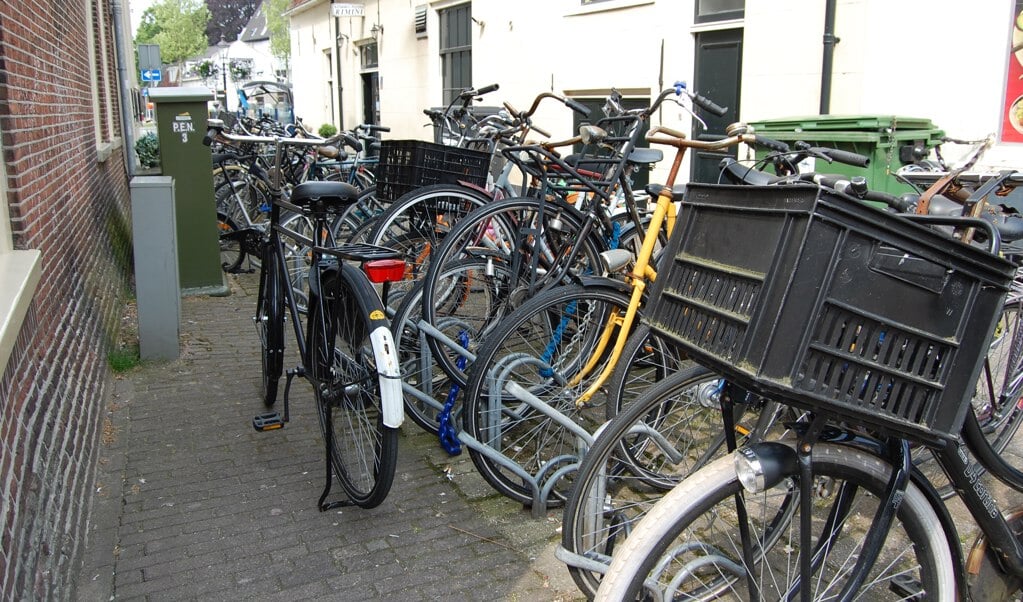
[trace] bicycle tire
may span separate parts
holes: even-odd
[[[980,475],[990,466],[997,472],[1015,475],[1017,480],[1023,479],[1023,458],[1018,450],[1008,448],[1023,422],[1023,339],[1023,297],[1007,301],[1003,306],[988,352],[971,401],[972,419],[981,436],[971,436],[972,449],[981,457],[971,464],[971,473]],[[945,500],[956,494],[930,452],[915,456],[915,462],[928,479],[935,483],[946,482],[937,490]]]
[[[626,341],[614,371],[607,382],[607,419],[612,419],[630,403],[637,398],[653,385],[662,381],[682,368],[685,362],[685,357],[671,342],[652,331],[648,326],[635,319],[631,334]]]
[[[524,395],[514,393],[506,388],[514,383],[529,395],[538,398],[591,434],[605,421],[604,396],[600,393],[581,406],[575,402],[608,361],[609,347],[597,354],[598,340],[609,333],[605,329],[611,316],[623,314],[629,303],[629,296],[622,291],[608,287],[565,285],[538,294],[509,315],[487,334],[485,342],[471,366],[463,403],[463,429],[476,440],[496,451],[542,481],[556,477],[558,464],[568,467],[580,463],[580,440],[572,431],[523,401]],[[524,504],[532,503],[532,491],[515,472],[470,446],[470,455],[480,474],[497,491]],[[571,486],[571,480],[558,478],[551,488],[551,505],[565,501]],[[587,373],[586,368],[591,359],[597,360]]]
[[[363,508],[374,508],[384,501],[393,483],[397,457],[398,429],[384,425],[382,392],[376,367],[375,340],[370,336],[378,324],[385,321],[382,304],[365,275],[355,267],[342,263],[338,271],[323,271],[317,295],[310,296],[308,328],[307,364],[310,368],[317,401],[317,413],[334,472],[352,502]]]
[[[374,225],[376,220],[386,211],[388,206],[377,198],[375,186],[370,186],[360,189],[356,202],[346,208],[344,212],[332,222],[331,230],[337,243],[360,242],[365,240],[356,238],[367,235]]]
[[[439,184],[419,188],[399,197],[385,212],[376,219],[374,227],[369,236],[369,243],[401,251],[406,264],[405,278],[401,283],[392,283],[391,290],[399,295],[409,290],[414,282],[423,279],[427,270],[431,256],[438,248],[444,237],[456,223],[475,209],[493,201],[489,195],[471,188],[455,184]]]
[[[243,251],[241,241],[231,235],[238,230],[236,223],[228,216],[219,212],[217,213],[218,225],[218,234],[221,266],[223,271],[231,273],[237,272],[240,268],[245,258],[245,252]]]
[[[436,324],[445,319],[470,320],[478,324],[477,333],[481,340],[491,328],[548,283],[543,279],[550,274],[532,272],[524,254],[493,241],[514,240],[527,224],[533,226],[533,231],[543,233],[541,249],[556,257],[578,243],[582,245],[573,268],[574,274],[599,273],[599,253],[607,247],[595,232],[582,241],[581,231],[585,217],[572,207],[560,201],[543,201],[522,196],[492,202],[475,210],[458,222],[432,257],[424,280],[423,299],[423,317],[429,324]],[[487,307],[488,314],[479,316],[477,306],[465,304],[464,283],[457,278],[446,277],[452,264],[466,258],[483,258],[491,264],[502,264],[503,273],[510,275],[508,281],[500,286],[507,292],[498,306]],[[430,344],[436,360],[450,377],[457,375],[456,356],[431,339]],[[535,223],[543,204],[543,223]],[[487,244],[478,242],[485,236]]]
[[[798,473],[786,475],[780,485],[762,494],[747,494],[737,480],[733,457],[727,455],[688,477],[651,508],[616,553],[598,589],[596,600],[634,600],[643,594],[644,581],[651,578],[669,598],[676,593],[700,600],[728,596],[748,600],[747,575],[759,579],[758,586],[764,599],[784,598],[798,572],[799,543],[797,486],[793,486]],[[920,490],[910,482],[879,557],[865,583],[870,600],[905,599],[904,591],[888,591],[897,575],[880,572],[894,570],[902,583],[917,583],[924,589],[928,600],[956,600],[956,578],[948,541],[935,513]],[[848,446],[817,444],[812,453],[815,484],[815,510],[826,510],[827,498],[843,498],[852,504],[868,506],[877,502],[876,496],[885,490],[891,468],[879,458]],[[841,590],[840,582],[853,565],[858,546],[874,512],[870,509],[849,511],[836,537],[823,545],[816,531],[828,514],[814,511],[815,549],[828,557],[817,566],[812,600],[830,599]],[[766,527],[756,534],[761,544],[751,543],[758,551],[755,567],[744,566],[736,535],[739,531],[733,520],[738,497],[742,500],[750,519],[767,519],[749,524],[750,528]],[[690,574],[670,572],[684,562],[689,562]],[[668,590],[665,581],[679,577],[675,590]],[[911,553],[917,563],[903,562],[900,555]],[[848,489],[835,485],[839,481],[849,484],[854,496],[847,496]],[[824,578],[827,571],[835,571],[834,580]],[[689,545],[679,543],[690,536]]]
[[[276,402],[279,380],[283,371],[284,335],[284,303],[283,290],[275,254],[271,245],[267,244],[264,248],[264,254],[260,275],[260,282],[257,303],[257,312],[254,319],[261,346],[261,364],[262,368],[261,391],[261,398],[266,406],[271,406]]]
[[[669,490],[684,477],[705,465],[724,450],[720,412],[716,398],[707,395],[708,389],[716,390],[719,376],[703,367],[690,362],[648,388],[602,429],[594,444],[586,453],[564,512],[561,546],[570,553],[606,565],[617,546],[621,545],[634,524]],[[583,564],[566,561],[570,573],[580,590],[589,598],[595,595],[601,572],[586,569]],[[758,412],[750,411],[743,414],[739,433],[754,434]],[[653,429],[663,438],[662,442],[637,427]],[[671,450],[664,449],[663,444],[671,445]]]

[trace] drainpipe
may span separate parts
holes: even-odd
[[[834,35],[835,21],[836,0],[826,0],[824,32],[823,37],[823,52],[820,103],[820,114],[824,115],[829,114],[830,104],[834,48],[840,40]]]
[[[132,104],[128,79],[125,67],[126,61],[123,42],[125,38],[123,27],[123,18],[120,0],[111,0],[110,4],[114,31],[118,77],[121,99],[121,109],[122,135],[124,143],[123,151],[127,173],[129,179],[135,176],[136,170],[136,164],[134,154],[134,126],[130,117],[130,108]]]
[[[339,132],[344,131],[343,85],[342,82],[342,69],[340,19],[339,17],[334,17],[335,29],[335,53],[337,76],[336,75],[337,83],[338,107],[339,122],[337,126]]]

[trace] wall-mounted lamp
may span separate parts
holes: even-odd
[[[384,28],[381,24],[375,24],[371,27],[370,31],[373,37],[376,38],[384,32]]]

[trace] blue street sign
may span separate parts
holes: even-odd
[[[162,78],[162,74],[161,70],[157,69],[149,69],[141,71],[141,81],[152,82],[159,82]]]

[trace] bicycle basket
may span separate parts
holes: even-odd
[[[654,330],[679,344],[697,361],[755,391],[809,410],[826,411],[881,431],[924,442],[957,438],[1014,270],[1009,262],[909,221],[812,186],[722,186],[690,184],[679,221],[661,259],[646,319]]]
[[[375,168],[377,196],[382,199],[393,201],[412,190],[428,185],[464,181],[481,186],[486,186],[491,157],[489,152],[454,147],[417,140],[386,140],[381,143],[379,165]]]

